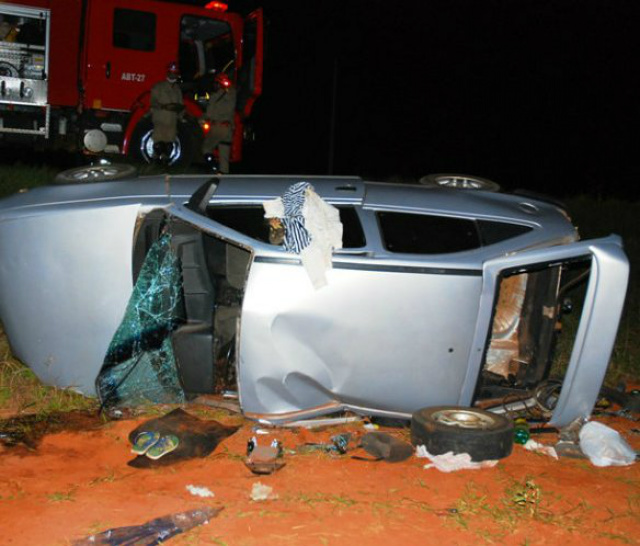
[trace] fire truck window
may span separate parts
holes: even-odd
[[[230,25],[224,21],[202,17],[187,15],[182,18],[181,24],[180,63],[184,83],[197,82],[196,87],[198,91],[208,91],[212,88],[213,76],[223,71],[233,79],[235,67],[235,52]]]
[[[127,9],[115,8],[114,13],[113,38],[113,45],[116,47],[141,51],[154,51],[156,39],[156,15],[153,13]]]

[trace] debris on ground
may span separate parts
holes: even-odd
[[[276,500],[279,496],[273,492],[273,488],[269,486],[265,485],[260,482],[257,482],[253,484],[250,497],[254,501]]]
[[[424,445],[421,445],[416,447],[416,456],[420,458],[426,458],[432,461],[424,466],[424,469],[435,468],[442,472],[451,472],[459,470],[489,468],[493,467],[499,462],[496,460],[487,460],[479,462],[472,461],[471,456],[467,453],[460,453],[456,454],[449,452],[439,455],[433,455],[429,453]]]
[[[366,452],[374,457],[374,459],[363,459],[375,461],[383,460],[391,463],[404,461],[410,457],[413,453],[413,447],[408,443],[400,440],[384,432],[368,432],[361,437],[360,445]],[[356,458],[363,460],[360,456]]]
[[[592,421],[585,424],[580,431],[579,435],[580,447],[583,452],[595,466],[603,467],[608,466],[625,466],[633,464],[636,459],[636,453],[620,435],[617,431],[599,422]]]
[[[83,539],[73,542],[73,546],[153,546],[165,541],[172,537],[198,526],[207,523],[221,512],[222,508],[215,508],[206,507],[198,509],[161,517],[150,521],[142,525],[121,527],[107,530],[99,534],[89,536]]]
[[[247,448],[247,456],[245,460],[245,464],[254,474],[263,475],[270,474],[280,469],[286,465],[286,462],[282,460],[283,454],[283,449],[282,445],[279,441],[274,439],[270,445],[259,445],[255,435],[249,442]]]
[[[554,447],[545,445],[538,442],[530,438],[522,447],[527,450],[544,454],[558,460],[558,455]]]
[[[212,491],[205,487],[201,486],[195,486],[190,484],[186,486],[187,491],[193,495],[204,498],[212,498],[216,495]]]
[[[136,468],[148,468],[156,466],[162,466],[197,457],[205,457],[212,453],[220,442],[237,431],[239,427],[224,425],[216,421],[210,421],[202,420],[179,408],[159,418],[150,420],[136,427],[129,435],[130,442],[135,446],[139,438],[144,438],[143,433],[151,433],[146,436],[152,440],[155,433],[159,434],[162,445],[152,444],[144,455],[140,454],[127,464]]]

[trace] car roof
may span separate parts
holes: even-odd
[[[239,204],[258,203],[281,196],[290,185],[302,181],[310,182],[317,193],[327,201],[337,204],[361,204],[364,208],[434,213],[444,215],[458,215],[481,218],[482,217],[528,223],[544,223],[545,218],[566,222],[566,218],[555,205],[527,197],[495,192],[427,187],[417,184],[403,184],[365,181],[358,177],[291,175],[232,175],[216,177],[205,175],[185,175],[169,176],[159,175],[114,182],[44,186],[20,193],[0,201],[0,210],[38,207],[92,205],[101,206],[136,202],[152,204],[169,203],[177,199],[186,201],[202,184],[215,181],[218,185],[212,199],[212,203],[228,203]]]

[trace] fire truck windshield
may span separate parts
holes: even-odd
[[[185,91],[190,89],[199,94],[211,91],[214,76],[223,71],[234,80],[235,62],[235,55],[231,27],[224,21],[188,15],[183,17],[181,23],[180,64]]]

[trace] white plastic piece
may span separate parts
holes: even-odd
[[[557,460],[558,456],[556,451],[554,447],[541,444],[530,438],[523,446],[527,450],[544,454],[553,458]]]
[[[439,455],[433,455],[429,453],[424,445],[421,445],[416,447],[416,456],[420,458],[427,458],[432,462],[424,466],[425,470],[434,467],[440,471],[448,473],[459,470],[473,469],[490,468],[495,466],[498,462],[497,460],[488,460],[480,462],[475,462],[471,460],[471,456],[467,453],[454,454],[453,452],[449,452]]]
[[[601,423],[592,421],[585,424],[580,431],[579,436],[581,450],[590,460],[595,466],[603,467],[610,466],[625,466],[633,464],[636,459],[636,453],[620,435],[617,431]]]
[[[187,485],[186,488],[192,495],[204,498],[212,498],[216,495],[212,491],[205,487],[191,485]]]

